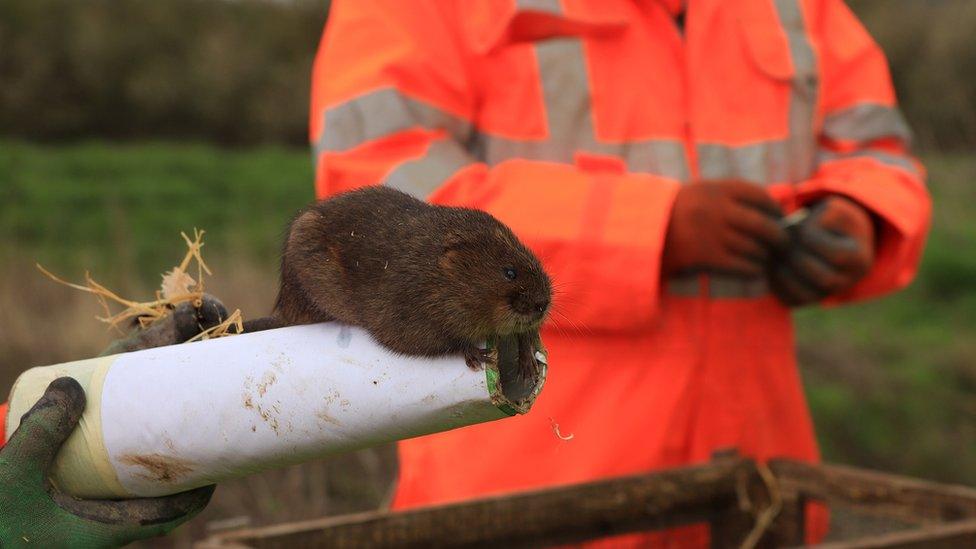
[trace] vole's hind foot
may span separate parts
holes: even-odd
[[[475,346],[469,346],[464,351],[465,362],[472,371],[479,371],[483,369],[485,363],[491,359],[491,353],[486,349],[481,349]]]

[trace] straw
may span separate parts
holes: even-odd
[[[180,233],[187,246],[188,250],[178,265],[163,274],[160,290],[155,293],[155,299],[150,301],[140,301],[124,298],[95,281],[86,270],[84,284],[77,284],[66,281],[53,274],[38,263],[35,266],[46,276],[54,281],[69,287],[95,295],[104,311],[104,316],[95,316],[98,320],[123,333],[120,325],[134,319],[144,329],[169,314],[178,304],[189,301],[197,308],[202,307],[204,291],[204,275],[212,276],[212,272],[202,257],[203,237],[205,231],[194,228],[192,240],[184,231]],[[229,335],[242,332],[243,316],[238,308],[223,322],[202,332],[189,341],[207,339]],[[188,274],[191,262],[195,263],[196,271],[196,279]],[[112,305],[121,306],[121,311],[113,312]]]

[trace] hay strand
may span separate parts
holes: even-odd
[[[131,321],[137,323],[142,328],[146,328],[170,313],[178,304],[189,301],[197,308],[201,307],[203,302],[205,276],[212,276],[212,271],[203,259],[202,252],[204,231],[194,228],[192,240],[184,231],[180,234],[187,246],[187,250],[179,264],[163,274],[160,290],[155,292],[155,299],[150,301],[139,301],[123,298],[96,281],[86,271],[84,284],[71,283],[55,275],[36,262],[36,267],[51,280],[74,289],[93,294],[99,302],[104,312],[103,316],[96,316],[97,320],[105,323],[120,333],[125,333],[120,326]],[[242,332],[243,315],[236,309],[227,319],[190,340],[208,339]],[[196,264],[196,279],[188,274],[192,262]],[[113,307],[123,307],[118,311],[113,313]]]

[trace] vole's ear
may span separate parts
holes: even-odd
[[[321,216],[318,212],[313,209],[306,209],[298,214],[291,222],[288,228],[288,236],[287,241],[290,246],[294,242],[298,242],[306,239],[310,236],[310,232],[314,230],[316,224],[320,220]]]
[[[438,263],[441,269],[447,271],[451,271],[456,269],[459,258],[459,252],[455,249],[448,249],[443,252],[439,258]]]
[[[459,249],[465,245],[465,237],[458,231],[450,230],[443,235],[442,244],[443,251],[446,252]]]
[[[458,262],[461,250],[465,245],[465,240],[462,234],[456,231],[449,231],[443,235],[441,254],[438,261],[441,268],[448,270],[454,269]]]

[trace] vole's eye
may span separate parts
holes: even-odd
[[[510,267],[505,267],[503,271],[505,278],[510,281],[515,280],[517,276],[517,272],[514,268]]]

